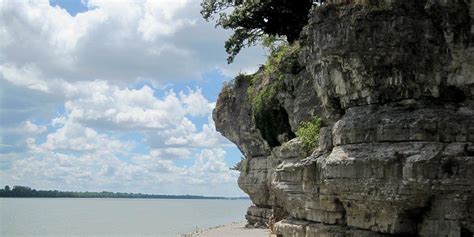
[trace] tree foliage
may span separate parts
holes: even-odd
[[[132,193],[110,192],[105,191],[99,192],[77,192],[69,191],[47,190],[39,190],[33,189],[29,187],[23,186],[13,186],[12,190],[7,184],[4,189],[0,189],[0,197],[28,197],[32,198],[36,197],[49,198],[131,198],[154,199],[243,199],[241,198],[211,197],[207,196],[187,195],[160,195],[152,194]]]
[[[307,24],[309,11],[312,5],[312,1],[306,0],[203,0],[201,14],[207,20],[213,19],[217,14],[218,16],[216,25],[226,29],[230,29],[235,32],[225,43],[225,49],[229,56],[228,63],[232,62],[234,58],[240,51],[244,47],[253,45],[262,40],[264,36],[285,36],[288,42],[292,43],[298,39],[303,26]]]

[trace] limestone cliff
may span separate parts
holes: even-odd
[[[474,228],[474,4],[468,0],[372,0],[368,1],[335,1],[342,4],[327,4],[312,11],[309,23],[302,33],[299,44],[287,51],[276,69],[270,71],[263,68],[254,75],[236,77],[233,84],[225,86],[220,95],[213,115],[217,130],[237,145],[246,157],[240,164],[239,185],[250,197],[254,205],[248,209],[246,217],[250,225],[263,226],[277,222],[272,228],[280,236],[473,236]],[[295,134],[301,122],[309,120],[315,116],[322,118],[319,145],[308,152]]]

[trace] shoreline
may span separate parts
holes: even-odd
[[[196,230],[192,232],[184,234],[181,234],[181,237],[218,237],[222,236],[245,237],[267,237],[271,235],[268,229],[252,228],[245,228],[246,221],[242,221],[240,222],[234,222],[218,226]]]

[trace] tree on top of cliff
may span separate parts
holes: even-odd
[[[203,0],[201,13],[204,19],[208,20],[214,19],[214,15],[218,15],[216,26],[219,26],[225,29],[230,29],[234,30],[234,34],[225,42],[225,49],[229,56],[227,60],[230,64],[243,47],[254,45],[262,39],[264,35],[277,36],[285,36],[287,40],[291,43],[297,40],[302,29],[308,23],[308,13],[312,6],[312,1],[306,0]]]

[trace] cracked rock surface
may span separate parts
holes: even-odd
[[[295,71],[280,71],[269,75],[261,70],[251,77],[242,77],[222,89],[213,114],[217,130],[239,147],[246,158],[240,163],[239,187],[250,195],[253,205],[245,215],[250,226],[272,226],[277,235],[306,237],[319,236],[435,236],[472,237],[474,229],[474,2],[467,0],[375,0],[344,4],[350,1],[339,1],[313,10],[309,23],[302,32],[298,57],[302,69]],[[280,82],[279,91],[273,97],[279,103],[266,104],[268,111],[284,112],[288,131],[283,131],[271,141],[264,137],[255,120],[250,89],[259,90]],[[309,154],[303,147],[299,139],[288,135],[295,134],[301,121],[309,121],[314,115],[323,119],[318,145]]]

